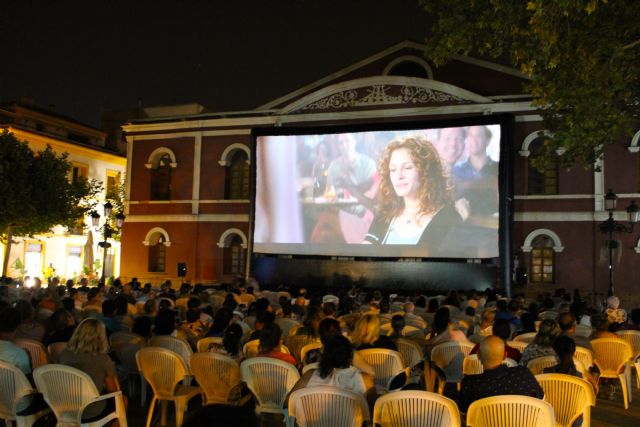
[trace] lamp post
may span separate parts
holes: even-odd
[[[625,210],[627,211],[629,226],[614,220],[613,215],[618,197],[610,188],[604,197],[605,208],[609,213],[609,218],[598,225],[600,232],[608,234],[608,244],[609,260],[608,265],[609,283],[608,296],[614,295],[613,278],[613,250],[618,247],[617,242],[613,241],[613,232],[619,232],[632,233],[635,223],[638,222],[639,211],[640,209],[633,200],[630,205]]]
[[[102,241],[98,244],[103,250],[102,272],[101,279],[102,283],[106,283],[105,270],[106,272],[106,261],[107,251],[112,245],[107,241],[111,237],[114,230],[111,225],[111,217],[113,206],[109,201],[103,205],[104,212],[104,224],[102,227]],[[100,215],[94,210],[90,215],[92,220],[92,224],[96,231],[100,230]],[[115,217],[115,226],[120,229],[124,223],[125,217],[122,213],[118,213]]]

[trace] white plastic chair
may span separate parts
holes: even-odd
[[[528,362],[527,367],[532,373],[534,375],[542,374],[544,369],[556,365],[558,362],[556,356],[553,355],[549,356],[544,356],[535,358]]]
[[[530,333],[525,333],[514,337],[513,341],[518,341],[522,342],[531,343],[534,339],[537,334],[537,332],[528,332]]]
[[[119,421],[120,426],[127,427],[127,420],[123,397],[121,391],[100,395],[91,377],[83,371],[69,366],[57,364],[48,364],[37,368],[33,374],[34,380],[38,389],[55,415],[59,426],[82,426],[95,427],[104,425],[115,419]],[[99,420],[89,423],[82,423],[82,413],[90,404],[102,401],[111,398],[115,398],[115,410]]]
[[[321,342],[317,341],[306,345],[300,350],[300,358],[302,363],[305,364],[307,353],[308,353],[313,350],[321,350],[323,346]]]
[[[288,426],[293,427],[297,424],[301,427],[322,427],[326,426],[337,427],[361,427],[364,422],[369,422],[369,408],[364,396],[332,386],[305,387],[290,394],[288,408]]]
[[[414,341],[404,338],[400,338],[395,342],[401,355],[405,368],[412,368],[420,363],[424,362],[424,356],[419,344]]]
[[[593,332],[593,328],[591,326],[579,324],[576,327],[575,335],[587,338],[589,338]]]
[[[241,377],[256,398],[257,400],[256,412],[278,413],[282,413],[285,400],[288,394],[300,377],[296,368],[292,364],[277,359],[264,357],[252,357],[254,358],[244,360],[240,366]]]
[[[223,339],[222,337],[204,337],[197,341],[197,342],[196,346],[197,352],[207,352],[212,344],[221,345],[222,345]]]
[[[127,345],[132,344],[138,344],[142,346],[146,344],[145,340],[142,336],[126,331],[119,331],[111,334],[109,338],[110,346],[111,350],[115,352],[118,357],[121,348]]]
[[[446,382],[457,384],[458,390],[463,377],[463,363],[464,357],[468,356],[475,345],[470,342],[462,342],[450,341],[435,346],[431,352],[431,361],[444,372]],[[440,383],[438,392],[442,394],[444,390],[444,383]]]
[[[593,353],[590,349],[580,346],[576,346],[576,350],[573,358],[580,360],[585,368],[588,369],[594,365],[593,360]]]
[[[18,415],[20,402],[20,400],[30,395],[37,393],[33,388],[23,372],[15,366],[4,361],[0,361],[0,389],[3,391],[0,394],[0,419],[4,420],[6,425],[10,425],[14,421],[17,427],[29,427],[38,419],[51,411],[48,407],[33,414],[27,415]]]
[[[209,352],[194,353],[191,357],[191,367],[196,380],[202,389],[203,393],[203,405],[214,403],[229,403],[229,393],[232,389],[240,384],[240,369],[238,364],[231,358],[221,354]]]
[[[467,426],[472,427],[549,427],[555,425],[554,413],[553,408],[549,403],[533,397],[516,395],[498,395],[477,400],[470,404],[467,413]]]
[[[157,402],[161,402],[161,425],[166,425],[168,401],[173,401],[175,405],[176,426],[180,427],[182,423],[184,414],[187,408],[188,400],[201,393],[201,388],[185,385],[178,385],[189,373],[182,357],[169,349],[158,347],[147,347],[139,350],[136,354],[136,358],[139,370],[150,385],[154,394],[149,409],[146,424],[149,427],[151,423],[153,413]]]
[[[460,415],[456,403],[450,399],[435,393],[417,390],[409,390],[390,393],[378,398],[375,404],[373,412],[373,426],[390,427],[460,427]]]
[[[636,373],[636,384],[638,389],[640,389],[640,331],[634,330],[617,331],[616,334],[626,341],[631,345],[633,354],[632,359],[633,366],[635,367]]]
[[[571,427],[576,420],[581,416],[583,417],[582,427],[590,427],[591,413],[591,406],[595,406],[596,399],[592,385],[585,380],[573,376],[562,374],[549,373],[536,375],[537,380],[544,392],[544,400],[552,405],[554,412],[557,427]]]
[[[49,363],[49,360],[45,346],[41,342],[34,340],[21,338],[23,339],[14,339],[13,342],[19,347],[23,348],[28,354],[30,359],[32,370],[34,370],[39,367],[48,363]]]
[[[401,354],[394,350],[378,348],[359,350],[358,353],[373,369],[375,373],[374,378],[375,385],[379,393],[388,392],[395,377],[399,374],[404,372],[406,375],[406,382],[409,378],[410,370],[404,366]]]
[[[116,354],[120,362],[119,366],[126,375],[126,380],[128,387],[129,396],[133,396],[134,393],[133,388],[136,380],[139,380],[140,384],[140,392],[141,406],[145,405],[147,393],[147,383],[144,377],[138,367],[136,357],[136,352],[145,347],[144,343],[133,343],[121,346]]]
[[[632,348],[629,343],[619,338],[599,338],[591,341],[592,349],[594,357],[594,362],[600,371],[600,378],[616,378],[620,381],[622,390],[625,409],[628,409],[628,405],[631,400],[631,394],[629,377],[630,361],[632,354]]]
[[[289,318],[279,318],[274,321],[280,328],[282,332],[282,335],[285,341],[285,345],[287,343],[290,335],[290,331],[294,328],[300,327],[301,323],[293,319]]]
[[[319,343],[320,342],[319,338],[306,335],[296,335],[289,337],[287,347],[291,353],[296,359],[299,363],[303,361],[301,357],[301,351],[303,347],[309,344]]]
[[[319,362],[313,362],[315,363],[310,363],[306,365],[302,368],[302,375],[311,370],[314,370],[319,368]]]
[[[463,375],[478,375],[483,373],[483,366],[480,360],[476,354],[472,354],[474,355],[469,355],[464,357],[462,367]]]
[[[182,339],[170,336],[164,335],[160,335],[158,336],[153,336],[149,341],[149,345],[153,347],[160,347],[165,348],[174,352],[178,354],[183,360],[188,371],[190,371],[190,366],[189,364],[190,358],[193,353],[192,349],[188,342]]]
[[[521,353],[523,353],[525,349],[529,344],[529,342],[525,341],[517,341],[513,340],[511,341],[507,341],[506,344],[511,347],[518,350]]]

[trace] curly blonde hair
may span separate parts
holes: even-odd
[[[377,205],[377,212],[388,222],[401,213],[404,206],[403,198],[397,196],[390,179],[389,163],[392,153],[398,149],[405,148],[409,150],[411,157],[420,177],[420,202],[421,214],[434,214],[446,204],[452,203],[451,189],[444,171],[438,152],[426,138],[418,135],[411,135],[395,139],[387,144],[379,162],[379,172],[381,179],[378,192]]]
[[[74,353],[84,353],[91,354],[108,353],[109,347],[107,339],[105,326],[101,321],[93,318],[87,318],[80,323],[76,328],[71,338],[67,344],[67,348]]]

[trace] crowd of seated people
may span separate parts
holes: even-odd
[[[465,376],[459,390],[447,388],[446,393],[455,400],[463,413],[474,400],[493,394],[522,394],[541,398],[540,388],[527,367],[531,361],[544,356],[555,356],[558,362],[544,371],[585,377],[585,372],[577,369],[573,361],[577,347],[591,348],[590,341],[599,338],[621,338],[616,332],[624,329],[640,330],[640,309],[625,311],[616,297],[610,297],[599,309],[575,292],[571,295],[562,290],[527,302],[523,294],[510,298],[501,297],[493,290],[460,292],[452,291],[445,295],[400,295],[345,287],[339,292],[334,289],[310,292],[303,289],[260,290],[256,281],[212,287],[183,284],[175,291],[168,281],[158,287],[133,281],[123,284],[119,280],[93,287],[84,281],[46,287],[19,287],[9,281],[0,287],[0,359],[19,367],[31,380],[32,364],[26,351],[13,341],[17,339],[35,340],[46,346],[66,342],[66,347],[56,358],[56,362],[75,367],[89,374],[99,391],[105,393],[117,390],[126,377],[116,353],[109,349],[109,338],[124,332],[134,334],[142,344],[157,336],[172,337],[183,341],[196,353],[199,340],[213,338],[203,350],[224,355],[240,364],[249,357],[262,357],[280,360],[295,366],[303,374],[293,390],[320,385],[328,385],[363,394],[372,408],[377,398],[374,380],[375,370],[358,352],[367,349],[385,349],[400,352],[400,341],[411,341],[417,346],[423,360],[428,360],[435,346],[452,342],[471,343],[484,369],[482,374]],[[397,388],[426,389],[428,368],[422,376],[422,363],[419,376],[412,375]],[[528,333],[532,338],[522,351],[512,346],[513,340]],[[598,390],[598,372],[592,368],[585,378]],[[312,343],[309,349],[293,347],[296,340]],[[612,397],[617,391],[612,381],[606,391]],[[92,415],[110,409],[105,405],[93,409]],[[255,355],[247,353],[253,340]]]

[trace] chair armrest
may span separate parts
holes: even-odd
[[[111,398],[115,399],[116,412],[119,412],[120,407],[124,411],[124,406],[123,395],[121,390],[118,391],[109,393],[101,395],[93,399],[85,404],[78,413],[78,425],[82,424],[82,415],[85,409],[91,404]]]

